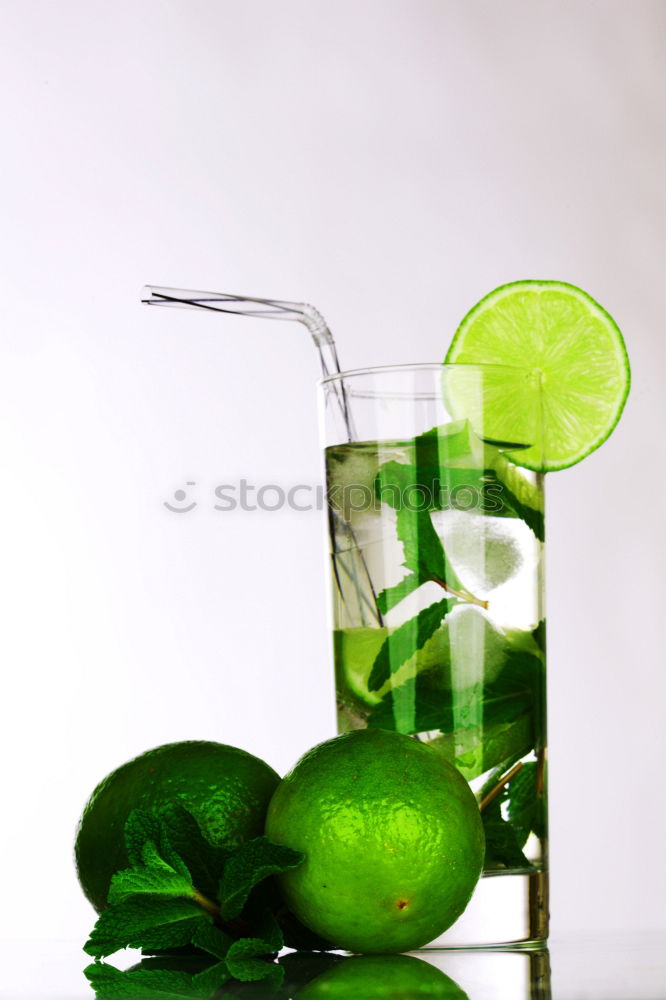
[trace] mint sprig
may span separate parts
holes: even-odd
[[[134,810],[125,825],[125,839],[131,867],[112,876],[107,907],[100,915],[83,949],[98,961],[85,971],[100,1000],[123,997],[138,998],[151,994],[156,997],[211,997],[225,979],[262,980],[278,987],[283,972],[270,960],[283,946],[282,931],[272,909],[275,897],[262,889],[266,878],[297,867],[305,859],[302,853],[274,843],[265,837],[256,837],[233,852],[215,847],[204,837],[195,819],[185,810],[180,808],[163,813]],[[209,954],[213,967],[193,976],[181,970],[138,970],[122,972],[99,961],[128,946],[148,952],[166,952],[187,947]]]

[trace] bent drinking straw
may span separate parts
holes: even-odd
[[[186,307],[266,319],[298,321],[307,327],[317,348],[324,377],[339,374],[341,370],[333,336],[321,313],[310,304],[243,296],[227,293],[179,289],[161,286],[145,285],[141,301],[148,305]],[[372,620],[381,625],[383,620],[363,555],[360,550],[351,526],[329,505],[328,512],[346,541],[333,555],[335,578],[341,572],[353,582],[359,600],[369,613]],[[342,413],[349,442],[355,438],[352,420],[347,401],[343,379],[335,383],[335,394]]]
[[[341,372],[333,336],[324,318],[318,310],[309,304],[266,299],[223,293],[179,289],[146,285],[144,289],[142,299],[143,304],[198,308],[219,312],[273,320],[290,320],[299,322],[307,327],[317,348],[324,378]],[[350,442],[353,436],[344,388],[341,384],[339,398]]]

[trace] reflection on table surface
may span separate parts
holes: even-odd
[[[218,991],[215,1000],[360,1000],[590,1000],[666,1000],[666,952],[663,933],[655,932],[648,934],[581,935],[552,940],[548,951],[424,951],[407,956],[363,957],[290,953],[281,956],[280,964],[284,969],[284,981],[277,991],[262,983],[228,983]],[[94,993],[82,973],[87,959],[75,942],[2,942],[0,950],[3,971],[0,986],[1,1000],[93,1000]],[[113,957],[118,970],[159,968],[159,959],[140,962],[140,956],[129,953]],[[142,1000],[152,1000],[150,993],[139,994],[134,987],[130,994]],[[190,964],[188,975],[196,971]],[[193,996],[203,1000],[200,991]]]
[[[203,1000],[356,1000],[410,1000],[415,997],[436,1000],[473,1000],[487,997],[496,1000],[550,1000],[548,952],[501,953],[421,953],[409,955],[351,956],[336,954],[293,953],[282,955],[276,963],[265,963],[266,980],[262,982],[227,982],[220,988],[202,989],[204,977],[218,969],[208,961],[199,965],[191,959],[145,959],[124,972],[102,962],[89,969],[88,974],[101,1000],[122,995],[121,991],[138,1000],[157,1000],[157,987],[170,990],[168,995]]]

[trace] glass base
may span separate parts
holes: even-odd
[[[552,1000],[549,951],[545,948],[502,949],[495,948],[486,950],[419,951],[412,954],[445,974],[462,991],[462,995],[474,1000]],[[451,996],[460,995],[451,991]]]
[[[426,949],[517,948],[544,948],[548,936],[549,922],[548,897],[548,872],[541,870],[530,869],[522,872],[499,872],[495,874],[488,873],[482,877],[468,906],[457,922],[442,935],[428,945]]]

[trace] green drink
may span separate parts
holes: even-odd
[[[413,435],[328,444],[326,455],[332,577],[334,661],[339,732],[365,727],[395,730],[427,743],[463,774],[480,802],[487,840],[485,875],[511,876],[513,909],[501,930],[487,917],[488,901],[471,905],[460,920],[469,925],[463,932],[457,923],[438,943],[476,945],[542,941],[547,935],[546,889],[547,875],[545,658],[543,591],[544,504],[543,475],[519,466],[521,451],[540,446],[539,408],[530,424],[530,441],[502,443],[485,438],[479,416],[488,384],[502,373],[497,366],[464,366],[465,394],[476,399],[474,422],[452,414],[446,402],[448,367],[423,365],[352,373],[324,383],[343,389],[358,432],[405,429]],[[334,409],[331,405],[330,435],[336,435]],[[489,895],[482,882],[475,896]],[[454,369],[459,384],[463,365]]]

